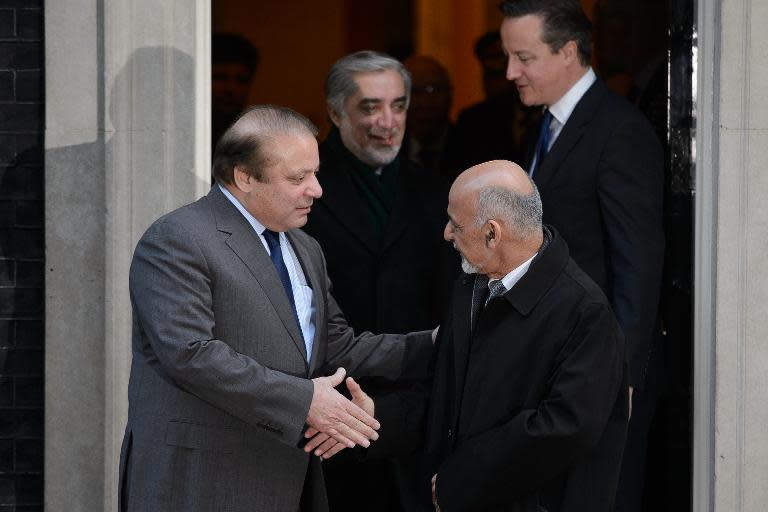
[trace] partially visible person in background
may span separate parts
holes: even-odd
[[[520,101],[513,84],[506,80],[506,57],[503,51],[499,31],[485,33],[476,43],[474,52],[483,70],[483,88],[486,95],[486,99],[461,111],[457,120],[455,134],[455,159],[456,167],[461,170],[486,161],[502,159],[520,162],[524,161],[530,133],[534,133],[541,110],[524,106]]]
[[[212,36],[212,80],[211,84],[212,96],[212,153],[220,137],[229,126],[246,107],[251,84],[259,62],[259,52],[246,38],[238,34],[224,33],[217,33]]]
[[[558,229],[570,247],[572,258],[605,292],[626,338],[631,414],[617,496],[617,510],[623,512],[640,511],[649,430],[656,406],[662,335],[658,316],[664,253],[663,206],[664,165],[662,148],[651,125],[638,109],[608,89],[591,68],[592,36],[591,24],[578,0],[507,0],[500,6],[505,17],[500,30],[508,58],[507,77],[517,88],[523,104],[545,107],[537,140],[526,167],[540,191],[545,213],[544,220]]]
[[[316,200],[304,230],[318,241],[323,249],[334,294],[355,332],[363,331],[404,333],[438,326],[448,299],[454,277],[458,274],[458,260],[448,244],[442,239],[442,229],[445,224],[448,186],[440,176],[409,161],[402,149],[411,92],[410,75],[401,62],[387,55],[370,51],[361,51],[343,57],[333,64],[326,78],[325,92],[328,112],[334,126],[320,148],[320,169],[317,176],[324,195]],[[392,512],[414,510],[414,462],[398,463],[389,460],[360,463],[348,450],[324,464],[330,507],[335,512]],[[383,381],[361,381],[367,391],[376,393],[385,390]]]
[[[426,55],[415,55],[402,62],[411,75],[412,81],[411,101],[408,110],[408,121],[405,145],[408,158],[429,170],[437,172],[453,180],[460,170],[455,161],[455,128],[450,118],[453,91],[450,76],[444,66],[434,58]]]

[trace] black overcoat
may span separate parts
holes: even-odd
[[[466,275],[457,280],[449,315],[441,328],[433,364],[433,380],[429,394],[399,393],[376,399],[376,415],[382,423],[379,440],[372,447],[370,456],[423,444],[425,461],[420,488],[427,494],[431,475],[437,474],[437,499],[442,508],[451,511],[540,511],[607,512],[612,510],[626,432],[628,403],[623,336],[603,292],[569,257],[567,245],[555,231],[550,244],[538,255],[523,278],[506,294],[490,301],[479,317],[473,333],[469,328],[474,276]]]

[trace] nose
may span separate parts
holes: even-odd
[[[390,129],[394,127],[395,123],[395,114],[390,106],[385,106],[381,111],[381,113],[377,120],[377,124],[381,127],[386,129]]]
[[[451,221],[447,222],[445,227],[444,230],[444,239],[449,242],[451,242],[453,238],[453,233],[450,222]]]
[[[506,73],[506,79],[512,81],[516,79],[521,76],[520,67],[519,63],[517,61],[511,54],[508,58]]]
[[[319,182],[315,173],[312,173],[308,186],[306,190],[306,195],[307,195],[315,199],[321,198],[322,194],[322,188]]]

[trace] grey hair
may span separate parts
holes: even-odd
[[[514,237],[520,239],[527,238],[541,232],[542,228],[542,204],[538,190],[534,183],[528,178],[533,190],[527,194],[522,194],[510,189],[496,186],[486,187],[479,192],[476,221],[479,226],[492,219],[500,220],[512,227]]]
[[[222,182],[232,184],[234,179],[234,168],[239,165],[250,175],[260,181],[264,181],[263,171],[269,164],[268,144],[274,135],[283,134],[293,135],[306,134],[316,137],[319,131],[306,117],[289,108],[275,105],[257,105],[245,110],[226,131],[216,145],[213,160],[212,170],[216,179]]]
[[[403,80],[406,96],[406,105],[410,104],[411,88],[411,75],[399,60],[382,53],[367,50],[353,53],[341,58],[333,64],[326,78],[325,85],[326,102],[333,112],[341,116],[345,115],[344,105],[347,99],[358,91],[358,86],[354,79],[355,75],[359,73],[382,72],[388,70],[395,70]]]

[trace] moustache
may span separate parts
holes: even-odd
[[[387,138],[394,137],[400,133],[400,129],[398,128],[387,129],[381,128],[374,128],[369,129],[369,135],[374,137]]]

